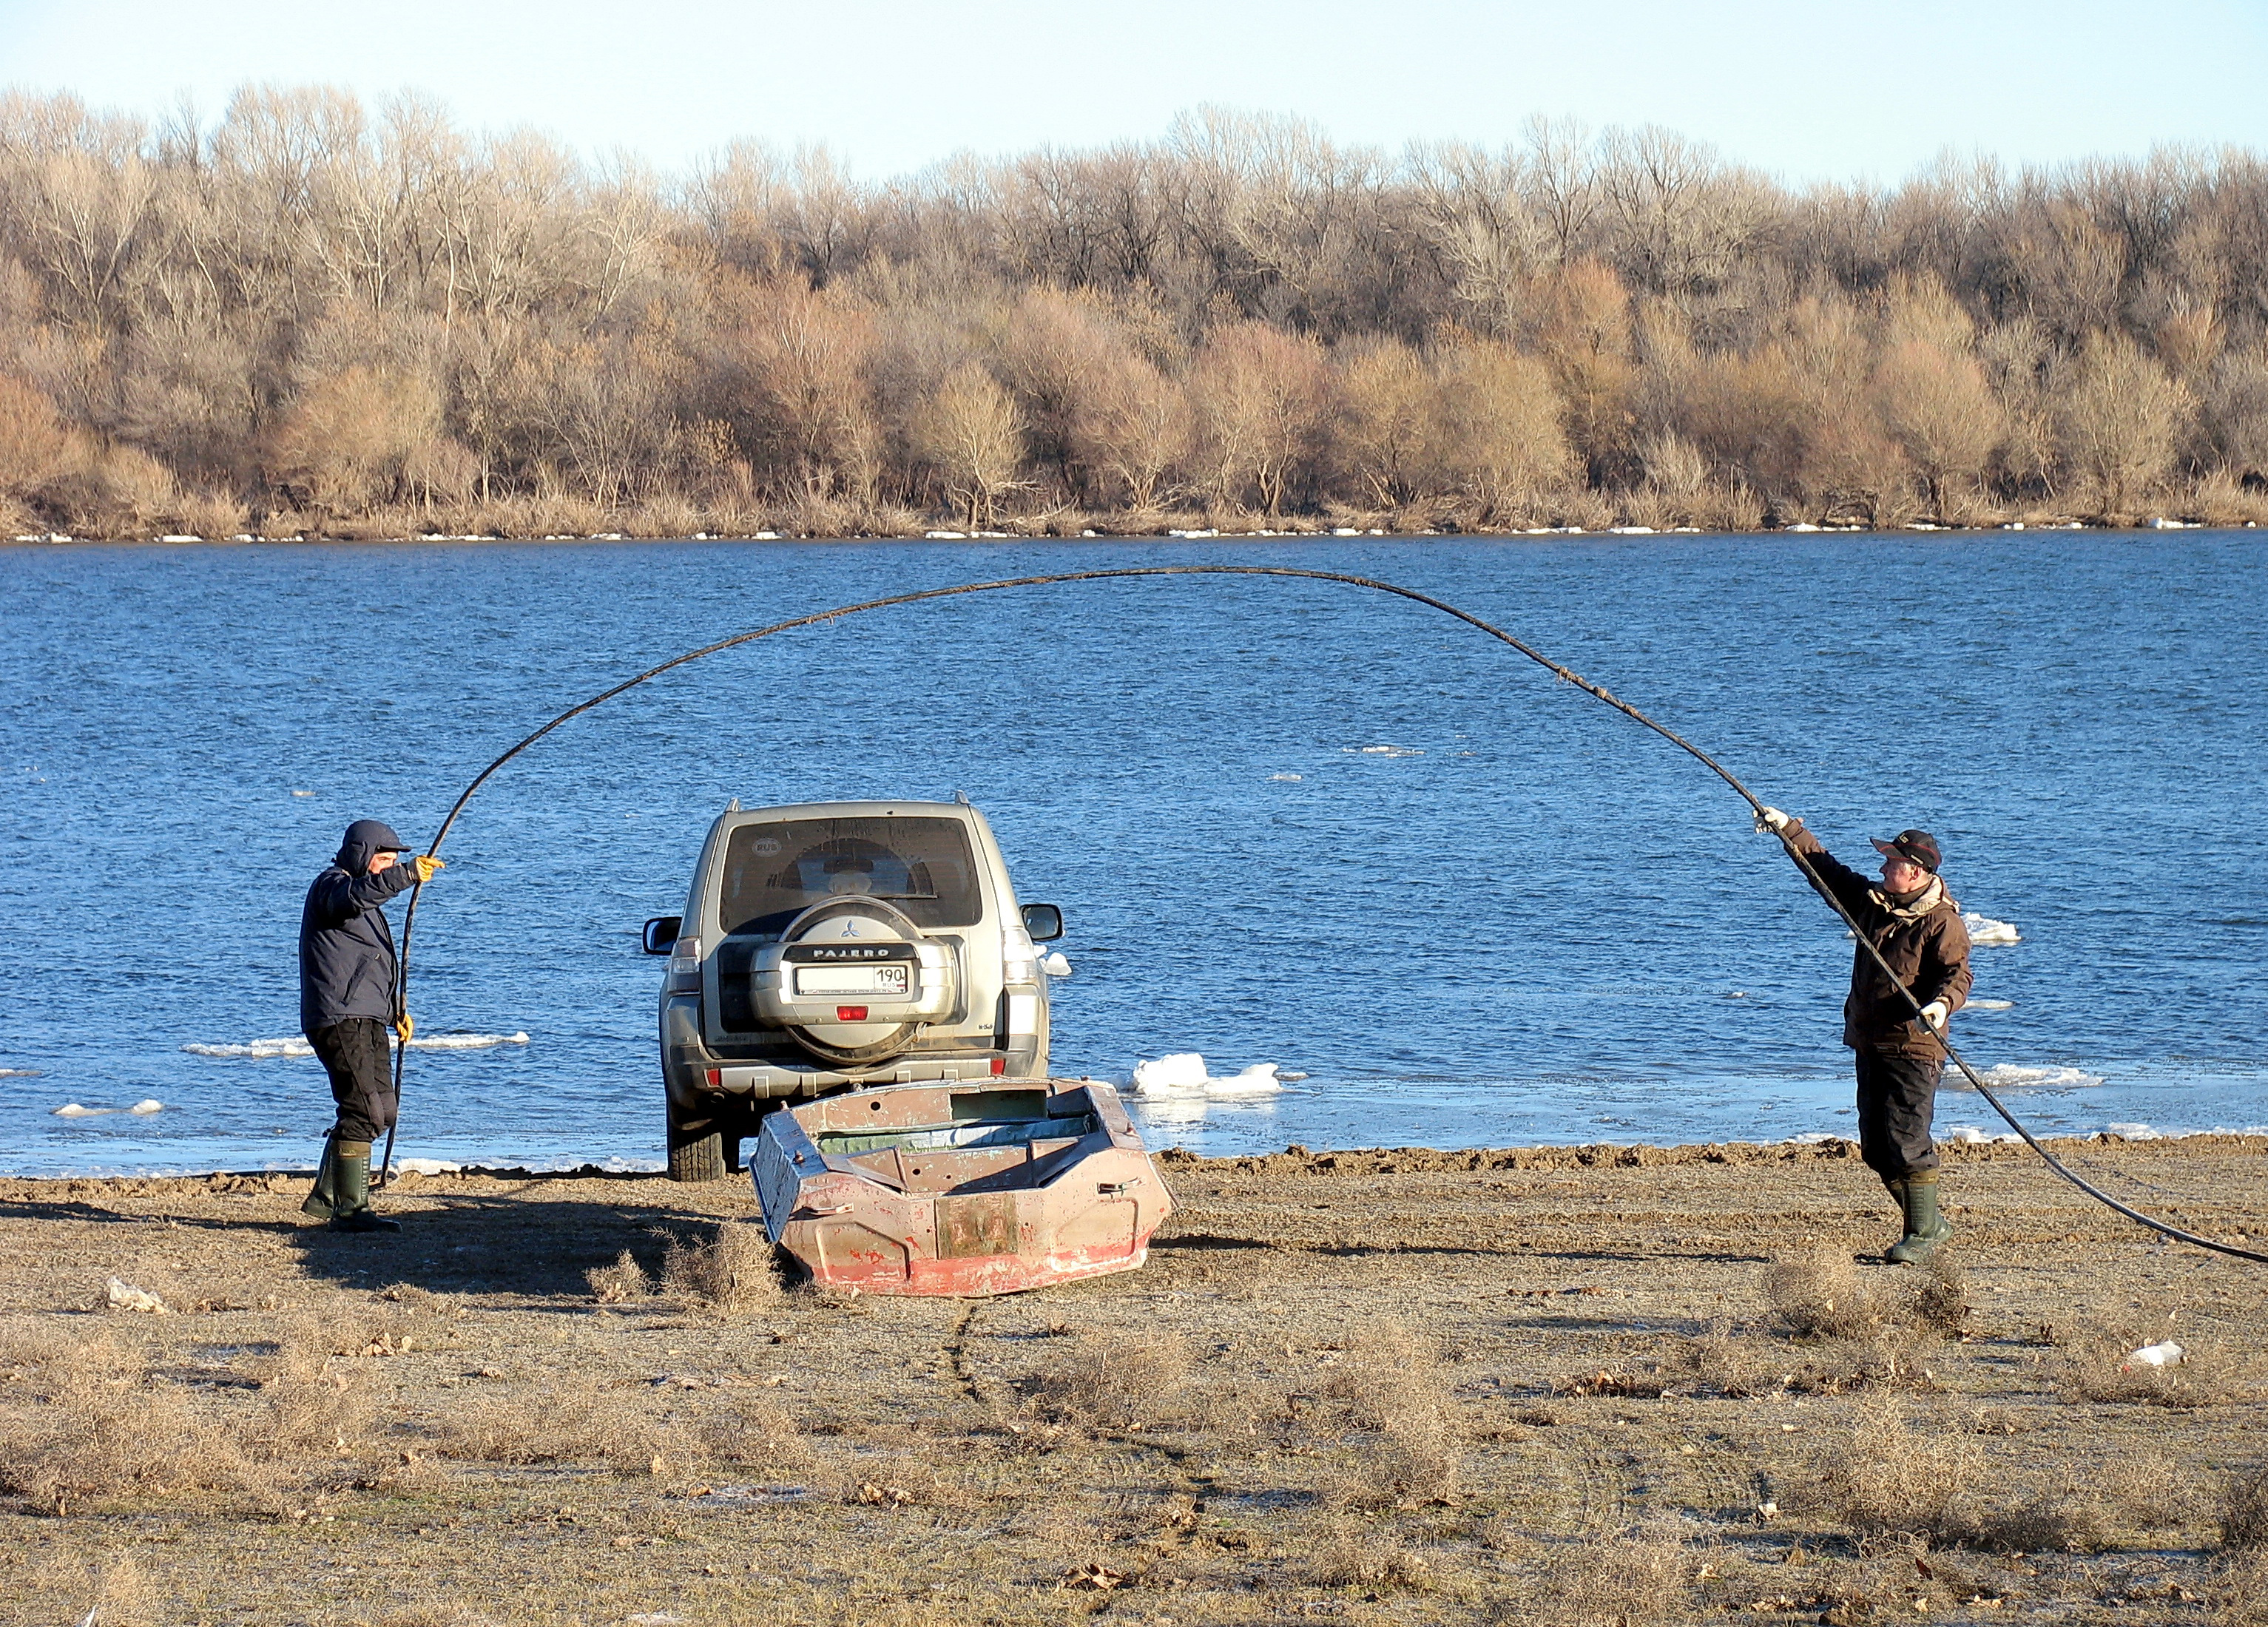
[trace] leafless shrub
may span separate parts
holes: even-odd
[[[760,1225],[751,1222],[725,1222],[706,1240],[670,1239],[659,1282],[661,1293],[682,1301],[688,1308],[723,1320],[732,1320],[777,1305],[782,1297],[774,1247]]]
[[[1546,1577],[1535,1612],[1557,1627],[1648,1627],[1690,1619],[1690,1587],[1700,1564],[1683,1544],[1669,1535],[1641,1532],[1590,1539],[1573,1550],[1556,1552],[1546,1561]]]
[[[2268,1555],[2250,1550],[2229,1557],[2220,1565],[2213,1576],[2210,1597],[2218,1627],[2268,1627]]]
[[[1189,1399],[1184,1393],[1193,1366],[1186,1344],[1171,1335],[1096,1332],[1080,1334],[1033,1385],[1029,1400],[1041,1417],[1074,1427],[1121,1430],[1147,1427],[1180,1413]]]
[[[653,1282],[630,1250],[624,1248],[612,1264],[591,1269],[585,1274],[594,1298],[601,1304],[619,1304],[647,1297],[652,1291]]]
[[[1901,1307],[1902,1319],[1915,1327],[1935,1329],[1949,1337],[1957,1336],[1966,1325],[1970,1308],[1965,1276],[1957,1263],[1940,1248],[1927,1255],[1921,1264],[1913,1291],[1905,1305]]]
[[[1985,1472],[1984,1460],[1973,1438],[1959,1434],[1918,1436],[1896,1402],[1883,1397],[1862,1405],[1847,1439],[1827,1463],[1820,1481],[1825,1502],[1841,1521],[1860,1535],[1911,1534],[1935,1540],[1952,1540],[1971,1529]]]
[[[1886,1320],[1873,1297],[1859,1283],[1854,1261],[1846,1251],[1823,1247],[1815,1251],[1777,1261],[1765,1273],[1764,1288],[1767,1299],[1793,1337],[1852,1338],[1874,1332]]]
[[[703,1439],[707,1455],[717,1461],[770,1467],[783,1471],[807,1469],[814,1461],[809,1443],[792,1415],[770,1397],[742,1397],[731,1399],[723,1409],[703,1420]]]
[[[1434,1587],[1433,1571],[1422,1553],[1410,1547],[1390,1528],[1370,1525],[1341,1525],[1329,1533],[1314,1550],[1310,1573],[1316,1584],[1330,1587],[1359,1587],[1424,1592]]]
[[[2218,1521],[2222,1546],[2233,1549],[2268,1549],[2268,1465],[2232,1476],[2225,1487]]]
[[[48,1601],[69,1613],[55,1619],[96,1623],[100,1627],[158,1627],[162,1596],[132,1555],[99,1556],[59,1553],[35,1565],[26,1579],[26,1597]]]

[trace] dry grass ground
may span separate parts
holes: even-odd
[[[986,1301],[839,1299],[781,1280],[739,1183],[472,1175],[409,1181],[384,1202],[409,1227],[399,1238],[338,1237],[295,1226],[296,1182],[0,1182],[0,1625],[324,1623],[420,1627],[519,1623],[954,1624],[1499,1622],[1557,1627],[1701,1621],[2268,1623],[2267,1295],[2260,1269],[2154,1242],[2003,1148],[1953,1149],[1946,1188],[1961,1234],[1941,1272],[1898,1271],[1859,1260],[1888,1237],[1889,1205],[1857,1161],[1831,1146],[1647,1153],[1364,1154],[1167,1164],[1182,1208],[1144,1271],[1044,1293]],[[2074,1155],[2210,1232],[2268,1233],[2268,1141],[2226,1139],[2077,1148]],[[2129,1363],[2137,1344],[2174,1337],[2192,1358],[2169,1370]],[[164,1314],[112,1307],[111,1277],[160,1295]]]

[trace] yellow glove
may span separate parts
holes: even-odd
[[[421,884],[431,880],[434,875],[446,867],[445,862],[429,855],[418,855],[412,858],[411,865],[416,872],[417,881]]]
[[[394,1025],[394,1030],[402,1046],[407,1047],[414,1035],[415,1025],[413,1018],[405,1012],[398,1018]]]

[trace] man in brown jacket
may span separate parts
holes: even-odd
[[[1902,1204],[1904,1234],[1884,1255],[1898,1263],[1918,1261],[1953,1234],[1939,1204],[1939,1159],[1931,1137],[1934,1096],[1947,1054],[1943,1037],[1951,1014],[1965,1004],[1970,985],[1970,942],[1961,911],[1938,872],[1942,855],[1933,837],[1915,828],[1872,844],[1883,855],[1879,882],[1835,860],[1801,821],[1767,807],[1757,818],[1758,828],[1780,835],[1793,851],[1809,860],[1820,890],[1842,904],[1913,998],[1910,1001],[1863,944],[1857,947],[1845,1013],[1844,1043],[1855,1052],[1858,1117],[1862,1156]]]

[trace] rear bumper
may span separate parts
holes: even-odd
[[[702,1041],[698,998],[664,997],[660,1012],[660,1058],[666,1093],[682,1117],[697,1118],[720,1099],[747,1101],[808,1099],[851,1088],[927,1082],[976,1082],[992,1079],[1027,1079],[1045,1076],[1046,1056],[1035,1036],[1012,1035],[1010,1049],[956,1049],[951,1055],[910,1055],[866,1069],[832,1068],[793,1059],[754,1061],[718,1056]]]

